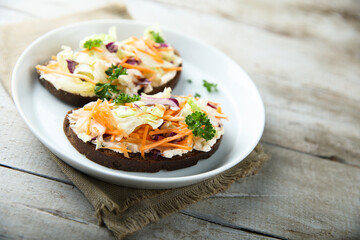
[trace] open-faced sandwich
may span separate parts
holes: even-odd
[[[72,145],[89,159],[104,166],[115,169],[140,172],[156,172],[163,169],[168,170],[173,170],[188,167],[194,165],[201,159],[209,158],[218,148],[224,132],[222,120],[228,117],[223,114],[219,104],[210,101],[189,96],[171,96],[171,89],[167,88],[162,92],[152,95],[134,95],[120,94],[117,99],[108,101],[99,99],[80,108],[69,111],[64,120],[64,132]]]
[[[86,38],[80,42],[80,48],[77,52],[66,46],[62,46],[62,50],[45,65],[37,65],[36,68],[40,76],[40,82],[54,95],[60,99],[70,104],[77,106],[81,106],[98,98],[105,99],[116,98],[120,93],[131,94],[138,94],[142,92],[152,94],[163,91],[165,87],[174,87],[179,79],[181,71],[182,60],[177,51],[170,44],[165,43],[163,35],[159,29],[153,28],[146,29],[143,37],[131,37],[122,41],[117,41],[116,36],[116,29],[113,27],[109,29],[109,34],[96,34]]]

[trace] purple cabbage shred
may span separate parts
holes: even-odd
[[[68,59],[66,59],[67,63],[67,66],[70,73],[74,73],[76,67],[79,63],[76,62],[76,61]]]
[[[135,59],[136,58],[130,58],[125,62],[132,65],[139,65],[140,63],[140,61]]]
[[[169,45],[165,43],[159,43],[158,47],[159,45],[159,48],[163,47],[167,48]]]
[[[113,42],[111,42],[107,44],[106,45],[107,50],[111,53],[116,53],[118,50],[118,46]]]
[[[155,159],[160,156],[160,151],[156,149],[152,149],[150,152],[150,154],[151,154],[153,159]]]
[[[215,109],[217,109],[217,107],[212,104],[208,102],[207,105]]]
[[[154,134],[156,135],[151,135],[150,137],[151,139],[156,141],[159,140],[159,136],[161,135],[157,134]]]
[[[147,85],[151,84],[151,80],[150,82],[147,78],[141,78],[141,80],[140,78],[136,84],[136,86],[141,85]]]
[[[175,110],[179,109],[179,103],[177,99],[173,98],[159,98],[143,96],[141,97],[141,101],[142,101],[146,103],[146,105],[151,104],[158,104],[167,105],[174,109]]]

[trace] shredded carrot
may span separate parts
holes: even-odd
[[[111,140],[109,141],[114,142],[116,135],[112,135],[111,138]]]
[[[175,140],[187,135],[191,134],[192,132],[191,130],[187,129],[183,131],[183,132],[176,135],[172,137],[168,137],[150,144],[144,146],[143,144],[140,148],[140,149],[142,152],[148,149],[150,149],[159,146],[163,145],[164,143],[168,143]]]
[[[92,47],[92,49],[90,49],[101,53],[104,52],[102,51],[104,50],[98,47]]]
[[[142,116],[148,113],[146,112],[141,112],[135,115],[137,117]]]
[[[180,122],[180,125],[184,127],[185,128],[189,127],[188,126],[185,122]]]
[[[132,103],[125,103],[124,105],[128,107],[132,107]]]
[[[51,56],[51,59],[56,61],[57,60],[57,56]]]
[[[102,59],[109,63],[112,63],[112,60],[108,58],[104,55],[102,55],[101,58]]]
[[[46,66],[48,68],[53,68],[51,69],[56,68],[59,66],[59,63],[55,62],[57,63],[51,63]]]
[[[164,116],[166,115],[170,115],[170,116],[176,113],[178,113],[178,111],[170,109],[169,109],[165,111]]]
[[[155,54],[156,55],[160,57],[161,57],[161,54],[154,46],[156,43],[150,39],[145,39],[144,42]]]
[[[175,144],[173,143],[165,143],[161,144],[161,147],[169,147],[182,149],[186,150],[190,150],[193,148],[190,146],[188,146],[180,144],[182,142],[180,142]],[[121,141],[137,144],[141,144],[142,140],[140,139],[133,138],[129,138]],[[146,140],[146,144],[152,144],[157,142],[155,141]]]
[[[129,137],[138,138],[136,139],[141,139],[139,134],[138,133],[134,133],[134,132],[130,134]]]
[[[167,133],[169,133],[173,132],[178,133],[181,129],[174,128],[172,129],[156,129],[152,131],[149,132],[150,137],[152,135]]]
[[[155,54],[153,54],[140,48],[136,48],[136,50],[148,55],[149,56],[151,57],[156,61],[160,63],[163,63],[164,62],[162,58]]]
[[[121,61],[120,65],[127,62],[127,61],[130,57],[129,56],[125,56],[123,60]]]
[[[168,121],[181,121],[185,119],[184,117],[175,117],[166,115],[165,117],[165,115],[161,118]]]
[[[187,99],[193,95],[189,94],[188,96],[184,96],[174,95],[171,96],[178,98],[182,98]]]
[[[188,136],[186,140],[188,141],[186,141],[187,145],[191,145],[192,143],[193,138],[193,134],[192,134],[188,135]]]
[[[78,74],[73,74],[60,71],[45,67],[46,66],[37,65],[36,68],[37,69],[44,72],[53,73],[62,75],[73,78],[78,78],[82,80],[84,80],[91,83],[95,85],[96,83],[90,78],[84,75]]]
[[[222,114],[222,110],[220,106],[216,109],[218,113]]]
[[[145,128],[142,141],[140,149],[143,147],[144,147],[145,143],[146,143],[146,139],[149,129],[149,125],[146,125]],[[144,150],[141,150],[141,155],[144,159]]]
[[[135,50],[131,51],[134,53],[135,57],[134,56],[135,60],[139,61],[140,60]]]
[[[155,108],[156,107],[165,112],[166,109],[163,105],[159,104],[155,104]]]
[[[130,152],[131,154],[131,150],[128,150],[122,142],[121,144],[123,145],[120,147],[102,147],[102,149],[108,149],[119,150],[126,156],[124,157],[129,157],[128,153]]]
[[[89,49],[85,48],[87,49],[82,49],[80,52],[86,53],[89,52]]]
[[[219,119],[224,119],[228,120],[228,117],[226,116],[214,116]]]
[[[120,64],[120,65],[126,68],[130,68],[139,70],[143,72],[146,72],[155,73],[155,71],[151,69],[144,67],[133,65],[125,63],[124,63]]]
[[[180,111],[184,108],[187,103],[188,99],[184,99],[186,100],[180,103]]]
[[[163,68],[164,71],[182,71],[182,67],[172,67],[170,68]]]
[[[193,147],[179,144],[170,143],[166,143],[162,145],[165,147],[170,147],[182,149],[187,150],[192,150],[192,148]]]
[[[99,105],[102,101],[101,99],[98,99],[96,103],[89,114],[88,120],[87,131],[87,135],[91,134],[90,133],[90,122],[95,110]]]
[[[118,129],[112,130],[107,129],[105,133],[107,134],[114,135],[119,135],[123,136],[124,134],[124,132],[123,131]]]
[[[151,82],[156,76],[156,74],[153,74],[152,76],[147,79]]]

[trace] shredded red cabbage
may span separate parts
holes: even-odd
[[[142,101],[146,104],[158,104],[167,105],[174,109],[175,110],[179,109],[179,103],[177,99],[171,98],[157,98],[153,97],[141,96],[141,101]]]
[[[164,47],[168,47],[169,45],[165,43],[158,43],[158,48]]]
[[[140,78],[136,84],[135,82],[136,86],[141,85],[147,85],[151,84],[151,80],[150,82],[147,78],[141,78],[141,80]]]
[[[140,61],[135,59],[136,58],[130,58],[125,62],[132,65],[139,65],[140,63]]]
[[[160,151],[156,149],[152,149],[150,152],[150,154],[151,154],[153,159],[155,159],[160,156]]]
[[[207,105],[215,109],[217,109],[217,106],[215,106],[212,104],[208,102]]]
[[[139,110],[141,110],[141,109],[137,104],[133,103],[133,106]]]
[[[178,134],[174,132],[171,132],[168,136],[168,137],[172,137]]]
[[[106,45],[107,50],[111,53],[116,53],[118,50],[118,46],[113,42],[111,42],[107,44]]]
[[[68,59],[66,59],[67,63],[67,66],[70,73],[74,73],[75,69],[75,68],[79,63],[76,62],[76,61]]]
[[[159,140],[159,136],[161,135],[157,134],[154,134],[156,135],[151,135],[150,137],[151,139],[156,141]]]

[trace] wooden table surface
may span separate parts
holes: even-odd
[[[201,39],[223,51],[247,71],[257,86],[263,98],[266,110],[266,126],[261,142],[272,158],[258,174],[241,183],[236,183],[227,191],[200,202],[155,224],[151,224],[127,239],[360,239],[360,1],[306,0],[254,0],[197,1],[185,0],[126,0],[126,4],[134,19],[170,27]],[[93,209],[86,199],[62,173],[41,144],[31,133],[17,112],[11,99],[0,85],[0,134],[0,239],[113,239],[113,235],[106,228],[98,226]],[[96,7],[115,0],[101,2],[94,0],[66,1],[54,0],[50,1],[2,0],[0,4],[0,24],[5,24],[39,18],[47,18]]]

